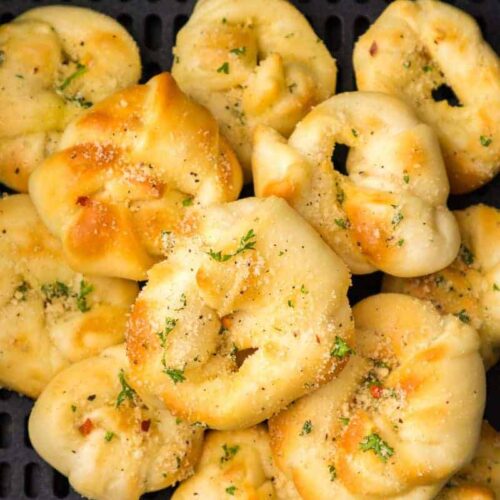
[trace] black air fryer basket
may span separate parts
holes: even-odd
[[[7,22],[28,9],[39,6],[60,3],[84,6],[107,14],[118,20],[132,35],[140,47],[143,64],[143,82],[162,70],[169,70],[172,62],[172,49],[176,34],[186,22],[195,4],[194,0],[0,0],[0,24]],[[31,446],[26,428],[32,401],[6,390],[0,390],[0,499],[80,499],[81,497],[71,489],[66,478],[55,471],[38,456]],[[337,93],[355,89],[352,65],[352,49],[357,38],[362,35],[388,4],[390,0],[291,0],[304,13],[316,32],[325,42],[330,51],[336,59],[339,70],[337,88]],[[500,0],[446,0],[477,18],[485,39],[500,53]],[[496,180],[471,194],[451,197],[449,204],[452,209],[464,208],[475,203],[486,203],[500,208],[500,175]],[[500,429],[500,363],[488,372],[488,398],[486,417],[495,428]],[[381,277],[379,273],[354,278],[350,294],[351,304],[380,290]],[[167,500],[171,495],[172,489],[144,495],[143,499]],[[341,165],[343,160],[341,152],[335,156],[336,165]],[[0,193],[8,190],[0,185]],[[251,189],[246,188],[246,195],[251,194]]]

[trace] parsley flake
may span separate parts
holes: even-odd
[[[236,486],[232,485],[232,486],[227,487],[225,491],[226,491],[226,493],[232,496],[234,496],[236,489],[237,489]]]
[[[240,446],[239,445],[229,446],[225,443],[222,447],[224,453],[221,457],[220,460],[220,464],[222,464],[229,461],[236,455],[240,448]]]
[[[411,66],[411,62],[409,61],[405,61],[404,63],[403,61],[403,66],[405,69],[409,69]]]
[[[225,262],[237,255],[247,250],[254,250],[256,243],[256,236],[253,229],[250,229],[245,235],[241,237],[240,241],[239,246],[234,253],[228,254],[224,254],[220,251],[216,252],[210,248],[208,255],[213,259],[218,262]]]
[[[467,313],[465,309],[462,309],[462,310],[454,314],[459,320],[466,324],[470,323],[470,317]]]
[[[399,212],[396,212],[391,221],[392,225],[395,227],[397,227],[404,218],[404,216],[401,211],[397,211]]]
[[[348,425],[350,421],[350,419],[346,417],[339,417],[339,419],[344,426]]]
[[[185,381],[185,378],[184,371],[182,370],[171,368],[164,368],[164,373],[170,377],[174,383],[174,384],[181,383]]]
[[[481,135],[480,138],[480,142],[483,147],[489,147],[492,142],[492,138],[487,136]]]
[[[332,357],[343,358],[348,355],[356,353],[340,336],[336,336],[334,345],[330,353]]]
[[[309,292],[306,288],[304,284],[302,284],[300,290],[301,293],[304,294],[308,294]]]
[[[166,317],[165,322],[165,327],[161,332],[157,332],[157,335],[160,341],[161,348],[165,348],[167,337],[173,330],[175,327],[177,323],[177,319],[172,318],[170,317]]]
[[[403,179],[404,183],[408,184],[410,180],[410,178],[409,174],[405,172],[403,176]]]
[[[474,261],[474,256],[470,249],[465,245],[461,243],[459,252],[459,256],[463,262],[467,265],[472,265]]]
[[[500,287],[495,283],[493,285],[493,290],[496,291],[500,291]]]
[[[329,465],[328,468],[330,475],[330,481],[334,482],[337,476],[336,467],[333,465]]]
[[[115,435],[115,433],[110,431],[107,431],[104,437],[105,441],[110,442],[113,438]]]
[[[93,285],[81,279],[80,284],[80,289],[76,297],[76,301],[78,309],[82,312],[88,312],[91,308],[87,302],[87,297],[94,289]]]
[[[424,65],[422,68],[422,70],[426,73],[432,71],[432,66],[430,65]]]
[[[398,239],[397,245],[400,247],[404,245],[405,241],[404,239],[400,239],[399,241]]]
[[[27,299],[27,295],[30,289],[31,289],[31,285],[26,281],[24,280],[16,287],[15,291],[16,297],[14,297],[19,299],[17,300],[26,301]]]
[[[193,204],[193,197],[189,196],[182,200],[182,205],[185,207],[192,206]]]
[[[41,285],[41,290],[49,301],[58,298],[65,297],[69,297],[70,293],[70,288],[64,283],[59,281],[55,281],[55,282]]]
[[[304,436],[311,433],[313,428],[313,424],[312,424],[311,420],[306,420],[303,425],[300,434],[300,436]]]
[[[230,50],[230,53],[235,55],[238,56],[244,55],[246,52],[246,47],[244,46],[240,47],[238,47]]]
[[[377,433],[373,433],[363,438],[363,439],[360,443],[360,449],[365,452],[372,450],[376,455],[380,457],[383,462],[386,462],[388,458],[394,455],[394,449],[389,446]]]
[[[124,370],[120,369],[118,376],[121,386],[121,390],[117,397],[116,403],[116,407],[118,407],[127,399],[133,401],[135,397],[135,390],[130,387],[126,380]]]
[[[293,301],[291,300],[289,300],[287,301],[288,307],[293,308],[295,307]]]
[[[347,229],[350,225],[348,220],[347,219],[337,218],[339,219],[334,219],[335,224],[339,227],[343,229]]]
[[[359,134],[356,129],[352,128],[351,130],[352,134],[354,137],[358,137],[359,135]]]
[[[217,69],[217,73],[220,73],[229,74],[229,64],[228,62],[225,62]]]
[[[88,70],[86,66],[78,62],[77,65],[76,70],[70,75],[66,78],[58,88],[58,90],[62,92],[63,91],[70,85],[72,81],[86,73]]]

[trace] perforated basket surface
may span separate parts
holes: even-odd
[[[187,20],[196,0],[64,0],[59,2],[47,0],[0,0],[0,24],[7,22],[27,9],[37,6],[59,3],[78,5],[98,10],[115,18],[124,25],[139,44],[144,68],[143,82],[161,70],[169,70],[172,60],[171,50],[177,33]],[[5,390],[0,390],[0,498],[17,499],[36,498],[46,500],[62,498],[77,499],[82,498],[70,488],[67,480],[39,458],[30,444],[26,425],[32,404],[30,400]],[[383,10],[390,0],[291,0],[303,12],[336,59],[339,69],[337,92],[355,89],[351,59],[353,44]],[[486,39],[498,53],[500,49],[500,0],[454,0],[449,2],[466,11],[476,18]],[[451,197],[449,204],[453,210],[481,202],[500,207],[500,181],[498,177],[496,181],[469,195]],[[496,428],[500,430],[500,363],[488,373],[488,400],[486,416]],[[354,285],[350,292],[351,303],[379,291],[380,274],[354,278]],[[146,495],[142,499],[158,499],[167,500],[171,495],[171,489]],[[0,193],[7,190],[0,185]]]

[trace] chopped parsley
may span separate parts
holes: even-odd
[[[359,134],[358,133],[356,129],[352,128],[351,130],[352,134],[354,137],[358,137]]]
[[[382,383],[380,381],[373,372],[370,372],[363,382],[369,387],[375,386],[380,387],[382,387]]]
[[[337,476],[336,467],[333,465],[329,465],[328,468],[330,475],[330,481],[334,482]]]
[[[483,147],[489,147],[492,142],[492,138],[487,136],[481,135],[480,138],[480,142]]]
[[[256,236],[253,229],[250,229],[245,235],[241,237],[240,241],[239,246],[234,253],[228,254],[224,254],[220,251],[216,252],[212,249],[207,253],[211,258],[218,262],[225,262],[237,255],[247,250],[254,250],[256,243]]]
[[[107,431],[104,437],[105,441],[110,442],[113,438],[115,435],[115,433],[110,431]]]
[[[398,239],[397,245],[400,247],[404,245],[405,241],[404,239],[400,239],[399,241]]]
[[[74,95],[76,96],[64,96],[65,100],[69,102],[72,102],[78,105],[84,109],[87,109],[93,106],[93,104],[91,101],[87,101],[83,96],[78,96]]]
[[[293,82],[295,83],[293,83],[289,85],[288,84],[288,89],[290,93],[293,93],[294,89],[297,87],[297,83]]]
[[[334,219],[335,224],[339,227],[343,229],[347,229],[350,225],[348,220],[347,219],[337,218],[339,219]]]
[[[228,62],[224,62],[217,70],[218,74],[219,73],[229,74],[229,64]]]
[[[184,371],[182,370],[177,369],[173,368],[164,368],[164,373],[170,377],[175,384],[184,382],[185,380]]]
[[[459,320],[466,324],[470,323],[470,317],[467,313],[465,309],[462,309],[462,310],[454,314]]]
[[[19,79],[24,79],[24,76],[20,74],[16,74],[15,77]]]
[[[238,47],[230,50],[230,53],[235,55],[238,56],[244,55],[246,52],[246,47],[242,46],[243,47]]]
[[[175,327],[177,323],[177,319],[172,318],[170,317],[166,317],[165,322],[165,327],[162,331],[158,332],[157,333],[158,339],[159,337],[161,348],[165,348],[167,336],[172,332]]]
[[[229,461],[236,455],[240,448],[240,446],[239,445],[229,446],[225,443],[222,447],[224,453],[223,454],[220,459],[220,464],[222,464]]]
[[[396,212],[391,221],[392,225],[395,227],[397,227],[404,218],[404,216],[401,211],[397,211],[399,212]]]
[[[193,204],[193,197],[189,196],[182,200],[182,205],[185,207],[192,206]]]
[[[300,436],[304,436],[311,433],[313,428],[313,426],[311,420],[306,420],[303,425],[300,434]]]
[[[500,291],[500,287],[495,283],[493,285],[493,290],[496,291]]]
[[[386,462],[388,458],[394,455],[394,449],[389,446],[377,433],[373,433],[363,438],[363,439],[360,443],[360,449],[365,452],[369,451],[373,451],[376,455],[380,457],[383,462]]]
[[[350,421],[350,419],[346,417],[339,417],[339,419],[344,426],[348,425]]]
[[[424,65],[422,68],[422,70],[426,73],[432,71],[432,66],[430,65]]]
[[[306,288],[304,284],[302,284],[300,290],[301,293],[304,294],[308,294],[309,292]]]
[[[406,70],[407,69],[411,67],[411,63],[410,61],[407,61],[403,62],[403,66]]]
[[[345,193],[341,186],[337,183],[336,186],[336,199],[339,205],[342,205],[345,200]]]
[[[237,489],[236,486],[232,485],[232,486],[227,487],[225,491],[226,491],[226,493],[232,496],[234,496],[236,489]]]
[[[330,353],[332,357],[343,358],[348,355],[355,353],[355,351],[340,337],[336,335],[334,345]]]
[[[70,287],[64,283],[59,281],[54,281],[56,282],[44,284],[41,286],[41,290],[49,301],[58,298],[65,297],[69,297],[70,293]]]
[[[121,390],[117,397],[116,403],[116,407],[118,407],[127,399],[133,401],[135,397],[135,391],[129,385],[126,380],[124,370],[120,369],[118,376],[121,386]]]
[[[76,297],[76,301],[78,309],[82,312],[88,312],[91,308],[87,302],[87,297],[94,289],[93,285],[81,279],[80,284],[80,289]]]
[[[31,286],[27,281],[23,280],[20,285],[17,286],[15,290],[16,297],[14,298],[17,298],[22,301],[26,301],[27,299],[27,295],[29,291],[31,288]]]
[[[409,174],[405,172],[403,176],[403,179],[404,183],[408,184],[410,180],[410,178]]]
[[[78,62],[76,68],[76,70],[70,75],[66,78],[58,88],[59,91],[63,92],[71,83],[73,81],[77,78],[81,76],[88,71],[87,67],[84,65]]]
[[[465,245],[461,243],[459,252],[459,256],[463,262],[467,265],[469,265],[473,264],[474,260],[474,256],[470,249]]]
[[[292,300],[288,300],[287,305],[288,303],[288,307],[293,308],[295,307],[293,302]]]
[[[77,408],[77,406],[73,404],[71,406],[71,410],[74,414],[76,412]]]

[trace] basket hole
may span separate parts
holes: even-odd
[[[353,40],[355,41],[367,31],[370,25],[370,23],[369,19],[363,16],[360,16],[355,19],[353,27]]]
[[[8,12],[6,13],[2,13],[4,14],[0,15],[0,24],[6,23],[11,21],[15,17],[12,13]]]
[[[0,389],[0,400],[7,400],[11,398],[12,394],[12,392],[5,389]],[[3,190],[3,186],[1,186],[2,188]]]
[[[23,436],[24,444],[27,448],[32,449],[33,449],[33,447],[30,440],[29,433],[28,425],[29,421],[29,415],[28,415],[24,417],[24,434]]]
[[[175,46],[175,41],[177,34],[186,23],[188,20],[188,16],[186,15],[179,15],[174,18],[173,29],[173,38],[174,36],[173,42]]]
[[[121,14],[117,16],[117,21],[129,32],[131,32],[133,27],[133,20],[131,16],[127,14]]]
[[[142,78],[144,82],[146,82],[154,76],[160,73],[161,71],[161,67],[155,62],[149,62],[144,65],[143,70],[143,76]]]
[[[52,485],[54,494],[58,498],[64,498],[68,496],[69,492],[69,483],[67,478],[63,475],[58,472],[59,471],[53,470],[53,481]]]
[[[146,17],[144,27],[145,32],[144,37],[145,43],[148,48],[153,50],[157,50],[161,46],[162,40],[162,23],[160,18],[156,15],[150,15]]]
[[[335,143],[332,158],[332,162],[335,170],[342,174],[347,175],[347,169],[346,164],[349,151],[349,146],[339,143]]]
[[[24,492],[28,498],[36,498],[40,492],[41,474],[41,470],[39,465],[35,463],[30,463],[25,467],[24,474]]]
[[[10,446],[12,439],[11,431],[12,419],[10,415],[6,413],[0,413],[0,448],[7,448]]]
[[[0,463],[0,498],[8,498],[10,494],[11,488],[11,468],[10,464],[6,463]]]
[[[451,87],[445,84],[441,84],[440,86],[432,90],[432,97],[435,102],[447,101],[448,105],[454,107],[461,107],[462,104]]]
[[[343,35],[342,30],[342,23],[339,17],[333,16],[327,19],[325,26],[325,41],[328,48],[331,52],[336,52],[341,48]]]

